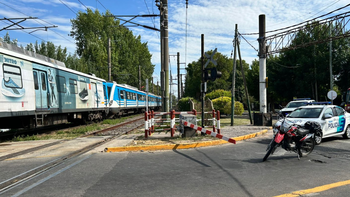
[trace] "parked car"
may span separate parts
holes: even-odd
[[[350,113],[346,112],[343,108],[335,105],[310,105],[306,106],[302,106],[296,109],[285,117],[287,120],[299,125],[304,126],[305,123],[309,121],[316,122],[321,126],[322,132],[320,135],[316,135],[315,140],[316,144],[320,144],[323,138],[327,138],[329,137],[342,135],[346,139],[350,138]],[[280,120],[275,124],[280,124]]]
[[[296,99],[292,101],[289,102],[284,108],[280,110],[280,114],[285,117],[285,116],[293,111],[297,108],[303,106],[305,106],[313,102],[315,102],[315,100],[312,100],[307,98],[304,98],[300,99]]]

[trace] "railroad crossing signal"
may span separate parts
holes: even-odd
[[[214,81],[217,79],[215,78],[221,78],[222,74],[220,71],[216,71],[218,70],[214,67],[215,68],[206,68],[204,72],[205,72],[204,80],[207,81],[209,80]],[[210,70],[210,74],[209,72]]]
[[[210,55],[206,53],[205,54],[205,55],[208,59],[205,65],[204,64],[204,68],[206,68],[210,61],[211,61],[216,67],[217,63],[214,59],[214,55],[217,51],[217,48],[215,48],[215,49],[211,55]]]

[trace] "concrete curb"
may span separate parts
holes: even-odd
[[[160,145],[152,145],[134,146],[114,147],[105,148],[104,152],[116,152],[135,151],[147,151],[168,150],[185,149],[203,147],[218,145],[229,143],[229,142],[222,140],[213,140],[211,141],[198,142],[187,144],[180,144]],[[265,134],[268,130],[269,129],[266,129],[259,132],[254,133],[242,136],[231,138],[237,141],[240,141],[252,138]]]

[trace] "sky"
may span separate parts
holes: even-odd
[[[266,14],[266,31],[274,30],[297,24],[324,14],[349,4],[348,0],[228,0],[188,0],[188,8],[186,9],[186,0],[168,0],[169,34],[169,69],[173,75],[173,79],[177,78],[177,52],[180,52],[181,74],[185,74],[185,66],[193,61],[197,61],[201,54],[201,34],[204,34],[204,47],[206,51],[217,49],[217,51],[228,57],[232,55],[235,27],[237,23],[239,33],[258,33],[258,19],[260,14]],[[0,37],[4,37],[8,31],[12,40],[17,39],[19,45],[25,46],[30,43],[51,41],[57,46],[66,47],[71,54],[75,53],[76,47],[73,38],[68,35],[71,30],[71,19],[75,19],[78,12],[85,12],[88,7],[93,10],[98,9],[101,13],[105,13],[107,9],[114,15],[137,15],[160,14],[154,0],[0,0],[0,19],[9,18],[38,17],[35,19],[29,19],[19,25],[26,27],[45,27],[58,26],[54,28],[48,28],[47,32],[42,29],[36,31],[32,29],[24,30],[1,30]],[[140,35],[142,42],[147,42],[152,56],[152,62],[155,66],[154,81],[160,81],[160,32],[140,27],[132,27],[125,24],[136,35]],[[241,40],[241,49],[242,59],[251,64],[253,60],[258,59],[257,53],[258,45],[257,39],[258,35],[245,36],[248,42]],[[139,17],[131,21],[139,24],[159,28],[160,24],[159,17],[151,18],[152,17],[143,18]],[[0,20],[0,30],[6,27],[12,23],[5,20]],[[349,12],[350,8],[347,7],[336,13]],[[172,90],[177,96],[177,86],[173,85]]]

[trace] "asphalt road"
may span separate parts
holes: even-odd
[[[103,153],[86,154],[65,163],[4,193],[0,192],[0,196],[105,196],[121,196],[125,197],[144,196],[235,196],[265,196],[276,196],[309,189],[306,195],[311,196],[317,195],[322,196],[347,196],[350,191],[350,140],[339,138],[328,139],[320,145],[316,147],[313,153],[298,160],[295,153],[286,152],[280,148],[266,162],[262,162],[266,147],[272,137],[271,133],[241,142],[235,145],[231,144],[194,149],[167,151],[143,152]],[[0,162],[0,182],[53,159],[54,157],[9,160]],[[344,186],[335,186],[342,181],[347,181]]]

